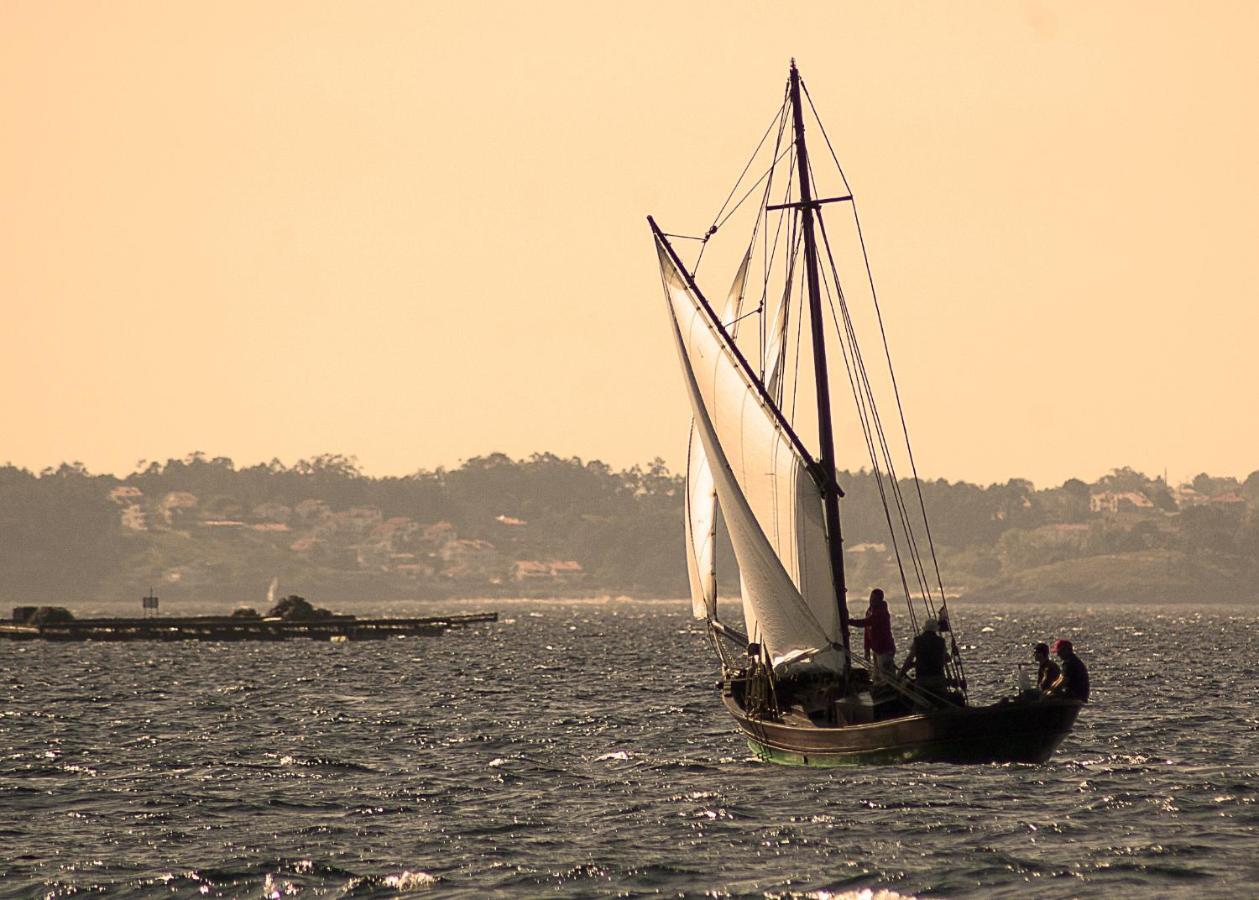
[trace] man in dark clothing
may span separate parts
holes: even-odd
[[[948,656],[945,642],[939,633],[939,622],[934,618],[928,618],[924,624],[924,630],[915,638],[911,650],[899,672],[902,678],[912,666],[915,671],[915,684],[920,688],[942,698],[946,690],[945,667]]]
[[[1050,659],[1050,649],[1048,645],[1042,642],[1034,645],[1034,658],[1038,664],[1038,668],[1035,685],[1037,690],[1042,693],[1047,692],[1060,676],[1061,672],[1059,666]]]
[[[864,626],[864,649],[866,659],[873,661],[873,676],[876,683],[884,681],[895,672],[894,656],[896,648],[890,620],[890,613],[882,590],[875,588],[870,595],[869,606],[864,618],[849,619],[852,626]]]
[[[1066,639],[1057,639],[1053,646],[1054,653],[1062,660],[1062,671],[1051,687],[1049,693],[1054,696],[1062,696],[1087,702],[1089,695],[1089,678],[1087,668],[1083,662],[1074,652],[1072,642]]]

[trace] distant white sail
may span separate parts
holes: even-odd
[[[808,470],[808,466],[763,399],[711,317],[691,291],[661,244],[657,243],[661,269],[697,433],[700,438],[743,578],[745,615],[750,638],[763,644],[775,664],[823,650],[839,642],[838,614],[823,517],[822,497]]]
[[[278,585],[278,576],[274,576],[269,585],[267,592],[267,603],[269,608],[274,606],[276,600],[276,596]]]

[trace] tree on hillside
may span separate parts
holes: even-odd
[[[1259,470],[1253,472],[1247,477],[1242,485],[1240,492],[1247,502],[1248,506],[1252,509],[1259,509]]]
[[[1200,473],[1192,480],[1191,484],[1194,490],[1208,497],[1213,497],[1228,493],[1235,493],[1240,491],[1241,485],[1234,477],[1214,477],[1204,473]]]
[[[1144,492],[1154,481],[1147,476],[1129,467],[1126,466],[1114,469],[1109,473],[1098,480],[1097,487],[1103,490],[1120,493],[1129,492]]]
[[[1177,518],[1180,526],[1182,543],[1187,551],[1193,553],[1236,553],[1234,538],[1237,528],[1237,522],[1222,510],[1205,505],[1192,507],[1183,510]]]
[[[1077,478],[1070,478],[1064,482],[1061,489],[1070,496],[1083,500],[1087,502],[1091,491],[1088,484]]]
[[[80,462],[46,470],[37,477],[25,470],[10,466],[0,468],[0,580],[0,589],[14,602],[46,602],[92,596],[103,579],[115,571],[128,547],[119,528],[119,509],[109,500],[109,490],[115,482],[111,476],[91,476]]]
[[[1061,515],[1061,522],[1081,522],[1086,521],[1090,510],[1090,499],[1091,489],[1088,484],[1077,478],[1071,478],[1064,482],[1059,491]]]

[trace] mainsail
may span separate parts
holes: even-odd
[[[693,413],[696,436],[700,439],[741,572],[748,637],[762,644],[775,666],[829,649],[840,643],[838,613],[820,492],[806,461],[761,393],[755,381],[706,304],[692,292],[659,236],[657,245],[663,279]]]

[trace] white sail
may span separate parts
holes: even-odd
[[[823,517],[822,498],[806,463],[770,409],[711,316],[690,289],[661,244],[657,243],[661,268],[696,428],[702,443],[741,572],[749,638],[763,644],[775,665],[824,650],[838,643],[838,614]]]
[[[768,332],[763,363],[763,379],[769,394],[781,402],[786,339],[787,314],[788,304],[784,298],[778,305],[772,324]]]
[[[723,322],[733,337],[736,333],[737,323],[741,314],[752,255],[752,249],[750,245],[737,270],[728,295],[726,304],[721,314]]]
[[[702,442],[695,434],[695,427],[693,422],[688,448],[688,461],[686,477],[686,511],[685,516],[687,561],[694,617],[698,619],[715,619],[717,596],[715,558],[717,502],[712,476]],[[730,329],[736,328],[742,307],[751,258],[750,246],[735,275],[722,315],[723,323]]]
[[[685,514],[687,565],[691,591],[693,617],[699,619],[716,619],[715,533],[717,504],[711,472],[701,439],[696,435],[693,423],[690,437],[686,486],[686,509]]]

